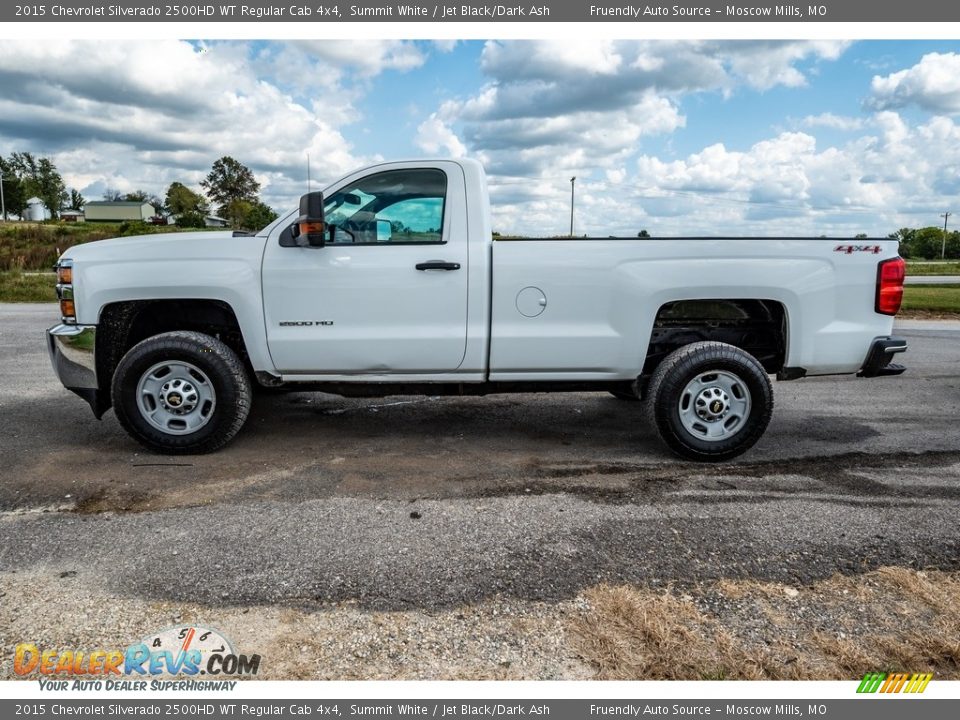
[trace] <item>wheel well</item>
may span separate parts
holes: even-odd
[[[755,357],[768,373],[776,373],[783,368],[786,354],[787,320],[784,306],[777,301],[749,299],[704,299],[669,302],[659,309],[654,324],[643,370],[643,376],[649,376],[666,355],[683,346],[698,341],[719,341],[741,348]]]
[[[175,300],[150,300],[113,303],[103,308],[97,329],[95,354],[98,382],[104,410],[110,405],[109,390],[112,377],[120,360],[129,349],[146,338],[169,331],[184,330],[201,332],[218,338],[236,352],[250,371],[250,365],[238,321],[231,307],[225,302],[202,299],[179,299]]]

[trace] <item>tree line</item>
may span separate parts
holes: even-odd
[[[180,228],[203,227],[212,203],[217,213],[235,229],[260,230],[279,216],[259,198],[260,185],[250,168],[228,155],[214,162],[210,172],[200,183],[202,191],[198,192],[177,181],[170,183],[163,198],[140,189],[126,193],[108,187],[102,196],[105,201],[131,201],[151,204],[158,216],[170,214]],[[75,189],[68,189],[52,160],[25,152],[15,152],[5,158],[0,155],[0,176],[6,213],[23,217],[27,211],[29,200],[35,197],[41,201],[52,218],[57,219],[62,211],[69,208],[81,210],[88,201]]]
[[[900,256],[909,259],[939,259],[943,257],[947,259],[960,259],[960,231],[949,231],[945,233],[943,227],[932,226],[917,229],[903,228],[890,234],[889,238],[899,240],[900,244]]]

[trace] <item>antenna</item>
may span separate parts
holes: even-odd
[[[576,176],[570,178],[571,188],[570,217],[570,237],[573,237],[574,229],[574,192]]]

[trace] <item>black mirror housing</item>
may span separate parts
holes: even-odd
[[[325,243],[324,201],[322,191],[315,191],[302,196],[300,200],[300,215],[294,224],[293,235],[297,240],[297,245],[313,247],[324,247]]]

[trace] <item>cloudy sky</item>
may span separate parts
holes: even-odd
[[[495,230],[532,235],[558,234],[568,231],[570,176],[577,176],[577,233],[634,235],[643,228],[655,235],[704,234],[886,234],[899,227],[937,224],[939,212],[960,207],[960,42],[712,41],[347,41],[255,42],[246,41],[14,42],[0,43],[0,154],[26,150],[53,158],[69,186],[96,200],[106,187],[161,195],[175,179],[196,187],[217,157],[231,155],[255,170],[267,202],[279,211],[293,207],[306,184],[306,157],[309,152],[314,182],[322,184],[355,167],[383,158],[464,155],[482,159],[490,176]]]

